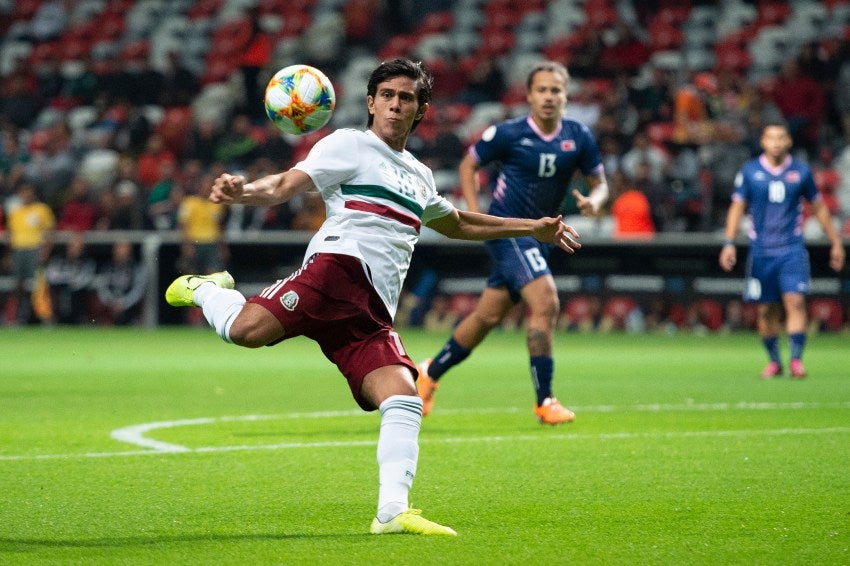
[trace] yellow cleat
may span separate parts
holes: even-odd
[[[421,362],[417,365],[419,376],[417,380],[417,392],[423,403],[423,416],[427,416],[433,408],[435,394],[440,383],[434,380],[428,375],[428,371],[431,360],[428,359]]]
[[[537,418],[540,423],[554,425],[571,422],[575,419],[575,414],[570,410],[562,406],[560,402],[554,397],[549,397],[544,400],[543,405],[535,405],[534,411]]]
[[[438,524],[428,520],[421,516],[421,510],[415,509],[408,509],[394,517],[386,523],[381,523],[376,517],[372,522],[370,529],[371,534],[410,534],[433,535],[441,535],[456,536],[458,533],[449,527]]]
[[[223,271],[204,276],[200,275],[184,275],[174,280],[165,291],[165,297],[168,304],[175,307],[190,306],[195,306],[196,304],[193,299],[195,290],[204,283],[211,282],[223,288],[232,289],[235,287],[235,282],[232,276],[226,271]]]

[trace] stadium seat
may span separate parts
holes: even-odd
[[[841,303],[838,299],[830,297],[818,297],[809,300],[808,312],[811,325],[822,331],[836,332],[841,330],[844,323],[843,311]]]
[[[633,310],[637,308],[638,304],[632,297],[625,295],[615,295],[604,301],[602,309],[602,319],[600,325],[600,330],[625,330],[627,319]]]
[[[460,318],[464,317],[471,313],[477,304],[478,297],[476,294],[468,293],[460,293],[452,295],[450,302],[450,310]]]
[[[695,305],[697,314],[699,318],[699,322],[711,331],[717,331],[722,327],[724,320],[724,310],[720,301],[716,299],[705,298],[696,301]]]

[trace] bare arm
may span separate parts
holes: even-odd
[[[224,174],[215,180],[209,198],[212,202],[224,204],[234,204],[238,203],[255,206],[272,206],[283,203],[300,194],[307,192],[316,188],[311,179],[305,172],[295,169],[291,169],[285,172],[266,176],[247,184],[243,176]]]
[[[819,222],[825,234],[831,243],[829,264],[831,268],[837,272],[843,268],[845,260],[845,252],[841,238],[833,225],[831,215],[824,201],[819,199],[812,203],[812,208],[814,215]]]
[[[746,203],[742,200],[734,200],[730,206],[727,215],[725,230],[725,242],[720,254],[719,261],[721,268],[728,272],[732,270],[735,265],[737,260],[736,255],[737,255],[736,248],[733,243],[746,209]]]
[[[598,214],[603,204],[608,200],[609,194],[609,190],[606,177],[603,170],[598,173],[585,176],[585,178],[590,188],[589,195],[585,197],[579,191],[574,189],[572,193],[575,198],[580,213],[585,216],[594,216]]]
[[[467,210],[474,212],[480,212],[479,202],[480,184],[478,173],[480,166],[470,152],[468,151],[461,161],[458,170],[461,191],[467,206]]]
[[[451,214],[435,219],[428,223],[429,227],[450,238],[466,240],[486,240],[525,236],[531,236],[542,242],[555,244],[568,253],[573,253],[582,247],[576,239],[580,237],[574,228],[563,223],[561,215],[555,218],[549,217],[533,219],[503,218],[474,212],[454,210]]]

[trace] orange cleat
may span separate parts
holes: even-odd
[[[427,359],[419,363],[417,367],[419,374],[417,381],[417,392],[423,403],[423,416],[427,416],[433,408],[434,402],[434,396],[439,386],[439,382],[434,380],[428,375],[428,371],[431,360]]]
[[[575,414],[570,410],[563,407],[559,401],[554,397],[549,397],[544,400],[543,405],[535,405],[534,411],[537,418],[540,423],[554,425],[571,422],[575,419]]]

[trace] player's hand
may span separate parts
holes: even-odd
[[[210,201],[220,204],[233,204],[238,202],[243,192],[245,180],[241,175],[233,175],[225,173],[218,177],[214,182],[209,198]]]
[[[842,242],[836,242],[831,246],[830,253],[830,260],[829,264],[832,269],[837,272],[843,268],[845,261],[845,251]]]
[[[584,216],[594,216],[598,214],[598,209],[590,198],[580,193],[577,189],[573,189],[572,193],[576,201],[579,212]]]
[[[576,251],[581,248],[581,244],[577,241],[580,236],[572,226],[567,225],[562,222],[562,215],[556,218],[546,217],[538,220],[538,226],[534,227],[533,236],[539,241],[555,244],[568,253],[572,254]]]
[[[737,257],[736,247],[733,245],[725,245],[720,252],[719,263],[722,269],[728,272],[732,270],[737,262]]]

